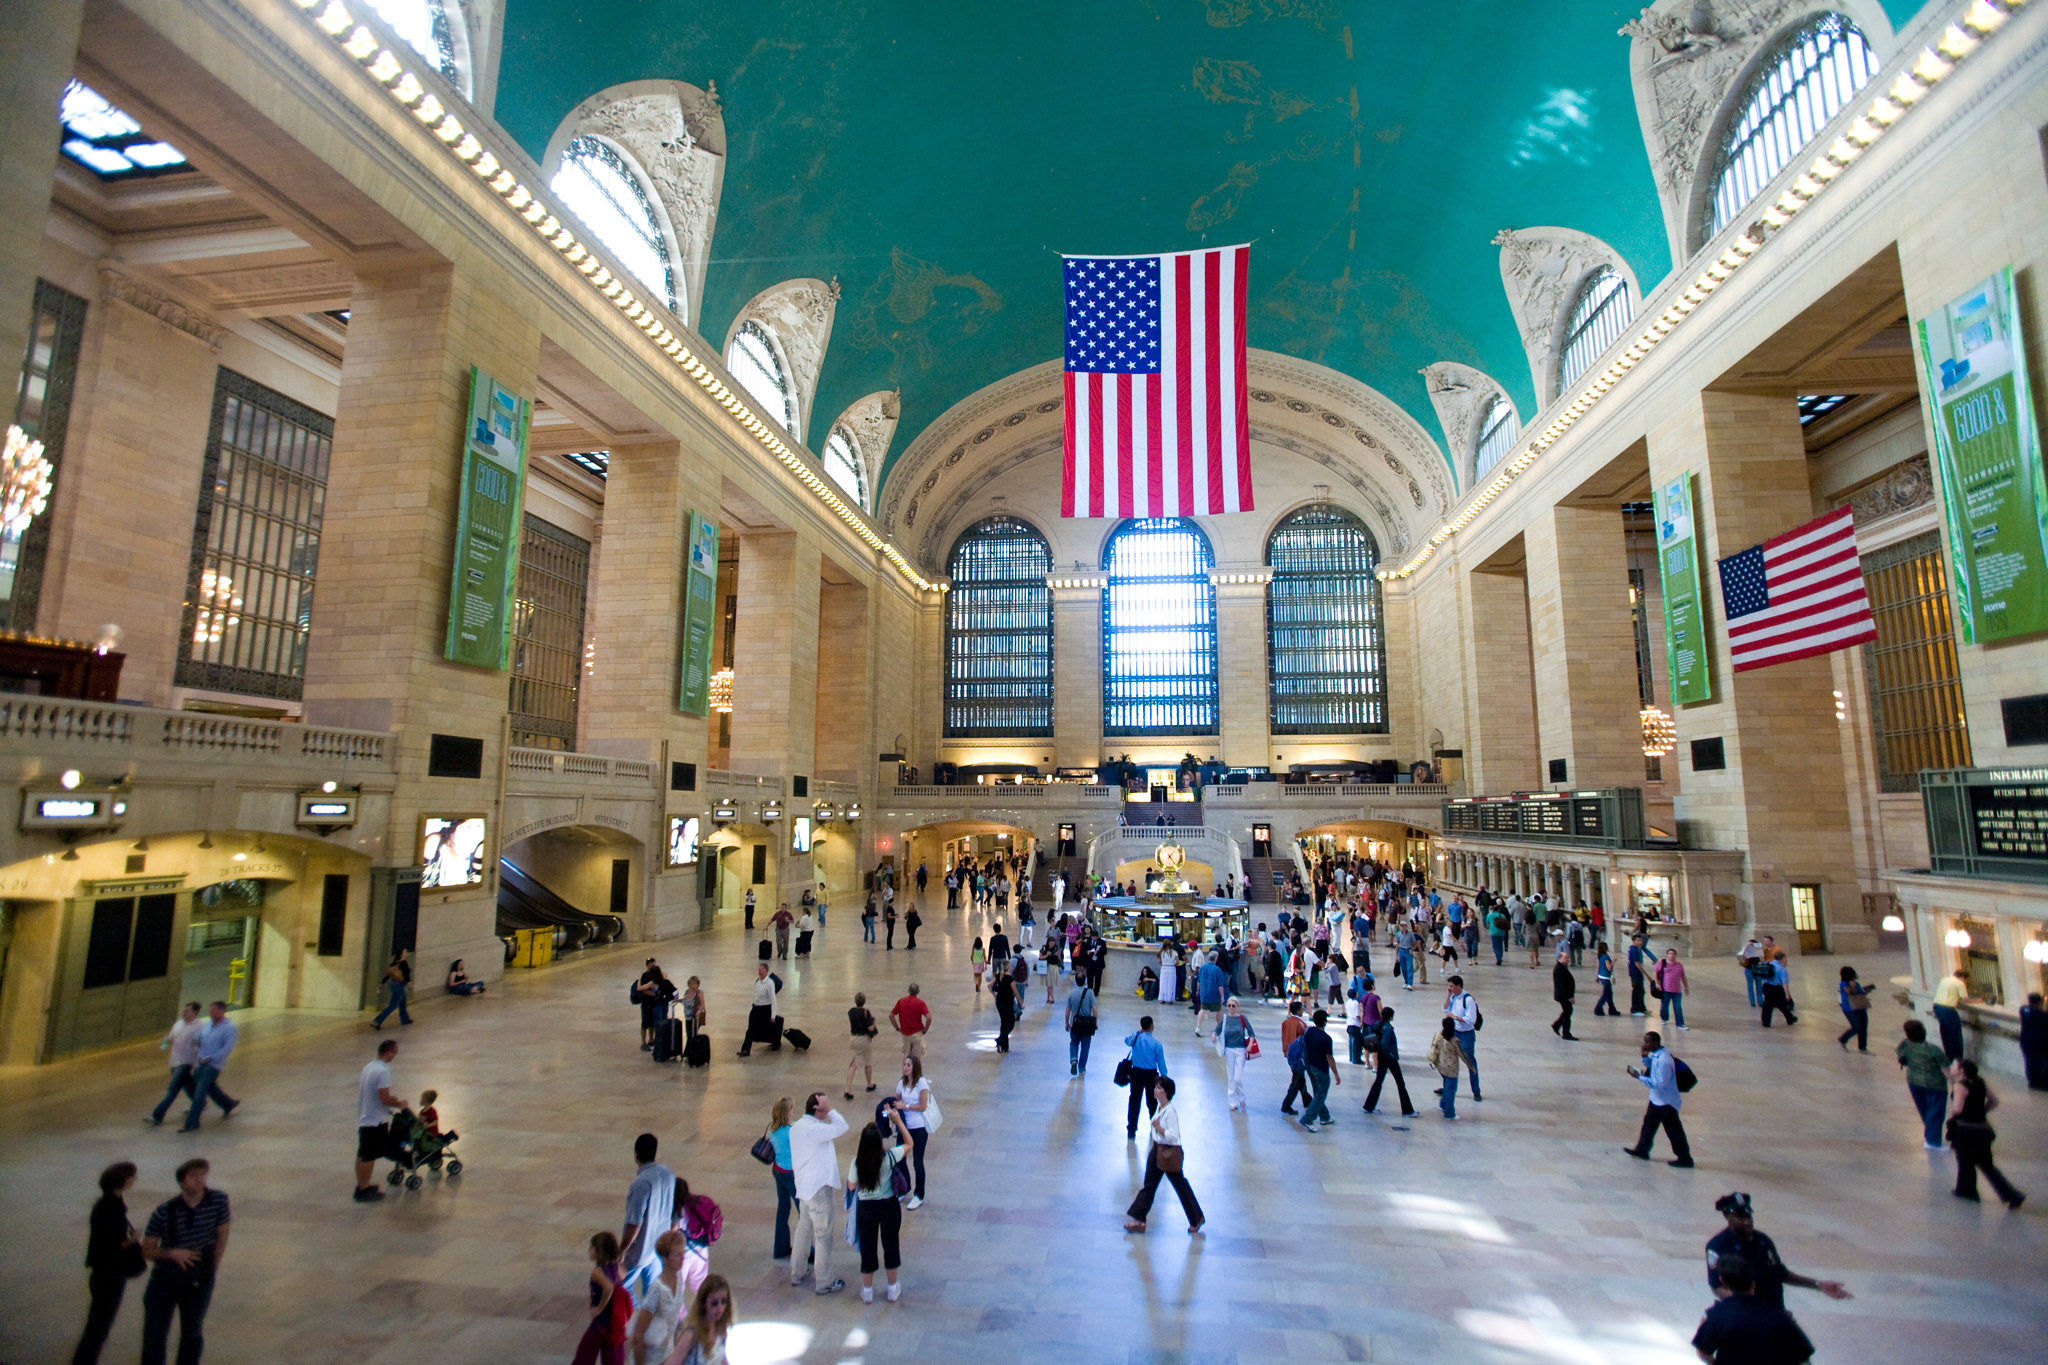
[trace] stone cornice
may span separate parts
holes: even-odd
[[[207,313],[130,274],[114,263],[102,262],[98,266],[104,298],[124,303],[197,340],[217,352],[229,330]]]

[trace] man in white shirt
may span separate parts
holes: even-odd
[[[757,978],[753,986],[746,1034],[737,1055],[743,1057],[750,1055],[751,1045],[757,1040],[771,1043],[771,1050],[780,1050],[780,1041],[774,1033],[774,1004],[779,982],[771,973],[767,963],[761,961],[757,966]]]
[[[150,1117],[151,1126],[161,1126],[169,1109],[181,1093],[190,1093],[198,1054],[198,1039],[203,1027],[200,1021],[201,1007],[198,1001],[191,1001],[184,1006],[179,1019],[175,1021],[158,1046],[169,1050],[170,1078],[165,1095]]]
[[[359,1080],[358,1129],[355,1201],[376,1202],[385,1197],[375,1184],[375,1162],[388,1153],[389,1119],[391,1112],[403,1107],[403,1101],[393,1092],[390,1064],[399,1048],[396,1039],[385,1039],[380,1042],[374,1059],[363,1068]]]
[[[620,1241],[622,1282],[638,1300],[645,1296],[650,1280],[663,1269],[656,1247],[657,1240],[676,1225],[676,1172],[657,1160],[658,1138],[652,1133],[641,1133],[635,1140],[636,1175],[629,1186]]]
[[[1465,989],[1462,975],[1453,974],[1448,979],[1448,993],[1443,1013],[1453,1019],[1457,1042],[1467,1064],[1473,1101],[1480,1102],[1480,1073],[1476,1063],[1476,1033],[1479,1022],[1479,1009],[1473,996]]]
[[[831,1108],[823,1092],[814,1092],[807,1098],[804,1115],[792,1123],[789,1137],[795,1193],[799,1210],[793,1245],[811,1244],[812,1266],[800,1267],[792,1255],[792,1288],[801,1284],[807,1274],[815,1273],[816,1294],[827,1295],[844,1289],[845,1281],[830,1277],[833,1214],[841,1189],[835,1139],[849,1130],[848,1121]]]

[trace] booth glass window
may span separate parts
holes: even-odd
[[[1331,505],[1305,507],[1285,519],[1271,536],[1266,557],[1273,574],[1267,593],[1271,727],[1274,734],[1384,733],[1388,728],[1382,600],[1376,573],[1379,549],[1371,532],[1355,515]]]
[[[528,514],[524,522],[514,604],[509,705],[512,743],[517,746],[563,750],[575,748],[590,551],[589,542]]]
[[[1965,989],[1969,997],[1991,1006],[2003,1006],[2006,1002],[1996,926],[1987,920],[1959,916],[1953,922],[1953,928],[1969,936],[1967,944],[1950,948],[1953,959],[1951,970],[1960,969],[1966,973]]]
[[[947,568],[953,585],[947,596],[947,614],[944,731],[947,737],[1018,736],[1047,737],[1053,734],[1053,640],[1051,591],[1045,578],[1053,566],[1048,543],[1034,528],[1014,517],[996,515],[971,526],[956,542]]]
[[[1125,521],[1111,536],[1103,561],[1108,576],[1103,609],[1104,734],[1119,736],[1155,734],[1188,735],[1218,732],[1217,647],[1215,589],[1209,576],[1214,560],[1209,542],[1192,521],[1178,518],[1145,518]]]

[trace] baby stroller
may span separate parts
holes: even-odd
[[[418,1191],[424,1183],[424,1177],[419,1173],[422,1168],[443,1173],[450,1178],[459,1177],[463,1169],[463,1161],[450,1150],[459,1135],[452,1132],[432,1134],[409,1107],[394,1114],[389,1123],[390,1144],[388,1156],[395,1166],[386,1179],[394,1187],[402,1183],[407,1190]]]

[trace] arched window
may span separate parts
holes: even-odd
[[[1103,561],[1108,576],[1103,613],[1104,734],[1215,734],[1219,726],[1215,589],[1208,575],[1214,562],[1210,544],[1193,522],[1175,517],[1128,520],[1112,534]]]
[[[792,386],[776,347],[766,331],[760,324],[750,319],[735,332],[726,359],[727,366],[741,386],[763,409],[762,415],[793,432],[796,426]]]
[[[1353,514],[1330,505],[1303,507],[1283,520],[1269,541],[1267,561],[1274,574],[1268,589],[1269,660],[1272,733],[1279,734],[1385,733],[1388,729],[1381,589],[1375,574],[1379,550],[1371,531]]]
[[[1504,397],[1496,395],[1484,412],[1476,445],[1475,478],[1482,476],[1512,448],[1520,430],[1512,404]]]
[[[399,37],[433,65],[438,72],[468,98],[472,93],[464,68],[468,42],[458,0],[368,0],[368,4]]]
[[[1586,279],[1570,315],[1561,352],[1559,390],[1567,388],[1586,372],[1593,360],[1618,338],[1633,316],[1633,303],[1626,280],[1612,266],[1602,266]]]
[[[1711,215],[1703,237],[1712,238],[1738,216],[1767,184],[1782,172],[1877,72],[1882,64],[1860,30],[1840,13],[1828,13],[1815,17],[1776,46],[1774,54],[1764,60],[1741,102],[1741,112],[1729,126],[1716,158]]]
[[[587,135],[575,137],[564,151],[560,166],[549,187],[624,268],[656,295],[658,301],[682,316],[670,253],[650,196],[634,166],[615,146],[601,138]]]
[[[844,426],[835,426],[828,437],[824,449],[824,473],[862,508],[866,507],[863,470],[859,454],[850,434]]]
[[[971,526],[956,542],[948,566],[953,585],[947,596],[947,617],[944,732],[947,737],[1052,736],[1053,730],[1052,608],[1047,576],[1053,566],[1048,543],[1032,527],[1014,517],[995,516]]]

